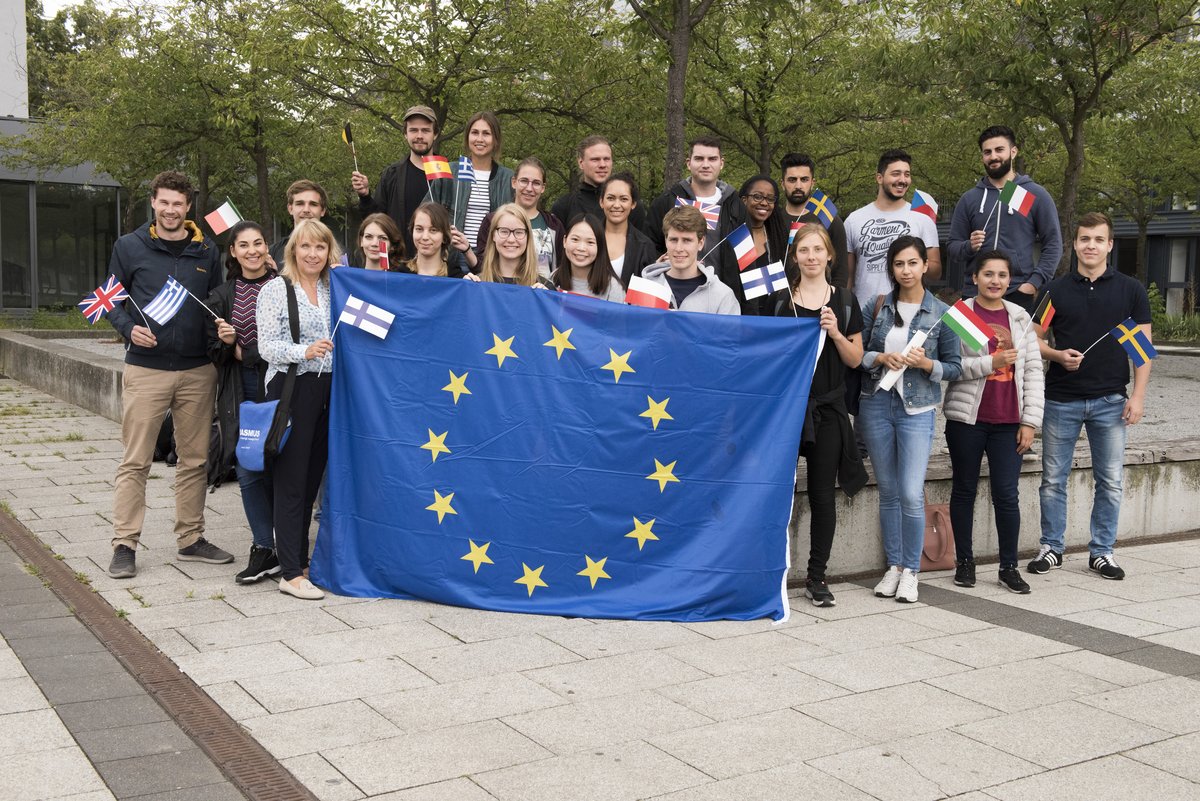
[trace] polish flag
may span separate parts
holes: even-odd
[[[669,288],[648,279],[638,276],[633,276],[630,281],[625,300],[627,304],[660,309],[668,309],[670,305],[671,295]]]

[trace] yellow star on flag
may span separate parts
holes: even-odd
[[[450,379],[450,383],[441,389],[453,393],[453,400],[455,405],[457,404],[460,396],[465,394],[469,395],[473,393],[466,387],[466,380],[469,373],[464,372],[461,376],[456,375],[453,371],[449,371]]]
[[[622,355],[618,355],[614,350],[610,348],[610,361],[600,369],[611,370],[614,375],[614,383],[618,383],[623,373],[627,372],[632,373],[637,372],[627,364],[632,351],[628,351]]]
[[[542,344],[547,347],[554,347],[559,360],[565,350],[576,350],[575,345],[570,342],[569,338],[574,328],[568,329],[564,332],[560,332],[555,326],[552,326],[553,335],[551,340]]]
[[[444,497],[436,490],[434,490],[435,499],[434,503],[424,509],[434,511],[438,513],[438,521],[440,525],[447,514],[458,515],[452,507],[451,502],[454,496],[453,491]]]
[[[679,483],[679,479],[674,476],[673,469],[678,462],[674,461],[667,465],[663,465],[659,460],[655,459],[656,471],[645,478],[649,480],[655,480],[659,482],[660,486],[660,493],[664,491],[666,484],[672,482]]]
[[[611,576],[604,571],[604,567],[608,557],[601,558],[597,563],[589,556],[585,555],[587,565],[585,569],[578,572],[577,575],[588,577],[591,583],[591,588],[595,588],[598,579],[611,579]]]
[[[490,542],[484,543],[481,547],[474,542],[475,541],[468,539],[470,549],[469,553],[459,558],[462,560],[468,561],[472,563],[476,574],[478,573],[481,564],[494,564],[493,560],[488,556],[487,552],[490,546]]]
[[[445,446],[444,441],[448,433],[447,431],[439,435],[435,435],[431,429],[428,429],[429,442],[419,447],[430,451],[432,456],[432,461],[436,462],[437,458],[440,453],[451,453],[451,450]]]
[[[652,419],[653,429],[656,430],[659,423],[662,419],[671,420],[675,419],[666,411],[666,407],[670,399],[669,397],[660,402],[656,401],[647,395],[648,408],[638,416]]]
[[[529,596],[532,596],[533,592],[536,587],[549,587],[540,577],[545,565],[532,569],[524,563],[521,564],[525,575],[513,582],[527,586]]]
[[[506,358],[519,358],[511,348],[513,342],[516,337],[510,337],[505,340],[501,340],[499,336],[493,333],[494,346],[484,353],[488,355],[494,355],[497,359],[498,363],[498,367],[502,367],[503,363]]]
[[[659,537],[653,533],[652,528],[657,519],[651,519],[647,523],[643,523],[635,517],[633,519],[635,529],[624,536],[627,538],[632,538],[638,541],[639,552],[644,547],[645,541],[650,540],[658,541]]]

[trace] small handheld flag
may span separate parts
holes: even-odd
[[[752,235],[747,224],[743,224],[733,231],[727,238],[733,249],[740,270],[744,270],[754,262],[757,257]]]
[[[385,237],[379,240],[380,268],[383,271],[390,271],[390,264],[388,250],[388,241]]]
[[[838,212],[836,205],[821,189],[814,188],[803,208],[806,213],[815,213],[825,228],[828,230]]]
[[[793,244],[798,231],[806,224],[799,220],[797,220],[792,222],[789,229],[788,244],[789,250]]]
[[[694,200],[676,196],[676,207],[688,206],[692,206],[700,210],[705,219],[707,227],[709,231],[716,231],[719,223],[719,217],[721,208],[719,204],[708,203],[700,200]]]
[[[1149,338],[1139,325],[1130,317],[1109,331],[1109,335],[1117,339],[1118,343],[1125,349],[1134,364],[1135,368],[1143,366],[1158,355]]]
[[[1033,323],[1037,325],[1044,330],[1048,327],[1055,313],[1055,309],[1050,296],[1047,292],[1033,312],[1032,319]]]
[[[169,276],[163,287],[159,292],[143,310],[145,315],[161,325],[165,325],[177,314],[190,293],[174,276]]]
[[[1027,218],[1035,200],[1035,196],[1009,179],[999,193],[999,200],[1003,202],[1011,209],[1019,213]]]
[[[380,339],[385,339],[395,317],[392,313],[350,294],[338,320],[338,324],[344,323],[362,330]]]
[[[640,306],[661,309],[668,309],[670,305],[671,294],[669,288],[640,276],[632,276],[630,281],[625,300],[628,305]]]
[[[972,308],[963,301],[959,300],[945,312],[940,320],[953,330],[968,347],[977,352],[986,352],[987,346],[992,337],[989,326],[976,314]]]
[[[343,129],[342,136],[343,141],[348,145],[351,151],[354,164],[355,172],[359,171],[357,160],[356,151],[350,123],[346,122]]]
[[[243,219],[228,197],[226,202],[217,209],[205,216],[205,220],[214,234],[219,236],[227,231],[234,225]]]
[[[740,275],[746,299],[749,300],[767,295],[779,290],[787,288],[788,284],[783,263],[780,260],[760,268],[744,271]]]
[[[925,192],[920,190],[914,190],[914,195],[911,205],[911,210],[928,216],[936,224],[939,207],[937,203],[932,196]]]
[[[434,155],[421,156],[427,181],[431,181],[439,179],[452,179],[454,176],[450,169],[449,162],[444,156]]]
[[[128,294],[121,283],[114,276],[110,275],[104,284],[77,304],[85,317],[93,326],[105,314],[113,309],[115,304],[128,298]]]
[[[457,163],[457,180],[468,183],[475,181],[475,173],[471,159],[465,156],[461,156]]]

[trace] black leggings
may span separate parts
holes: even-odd
[[[325,471],[328,453],[329,402],[331,387],[331,374],[325,373],[319,377],[314,374],[297,375],[291,402],[292,428],[285,446],[272,464],[273,501],[276,548],[283,579],[290,580],[300,576],[308,564],[309,544],[309,531],[314,503]],[[279,398],[285,378],[285,374],[277,374],[268,385],[268,398]]]
[[[843,445],[840,426],[834,414],[819,415],[815,435],[815,442],[806,455],[807,491],[810,508],[810,552],[807,571],[810,578],[824,580],[836,528],[836,480]]]

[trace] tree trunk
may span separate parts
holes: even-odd
[[[258,220],[265,230],[272,230],[272,219],[268,175],[267,152],[264,140],[261,116],[255,116],[255,140],[253,156],[256,170],[256,180],[259,208],[259,215]]]
[[[685,120],[684,103],[688,57],[690,49],[691,31],[690,17],[691,9],[691,0],[677,0],[674,27],[667,42],[670,56],[667,78],[666,111],[665,115],[667,143],[664,177],[664,186],[669,188],[682,178],[682,166],[685,159]]]
[[[1058,205],[1059,222],[1062,231],[1063,251],[1058,270],[1059,274],[1065,272],[1070,266],[1072,234],[1077,215],[1078,195],[1085,165],[1084,138],[1084,116],[1077,113],[1071,125],[1070,136],[1063,142],[1066,146],[1067,160],[1064,170],[1062,193]]]
[[[197,184],[198,188],[197,195],[193,209],[193,216],[197,221],[201,219],[208,213],[209,195],[209,183],[210,179],[207,154],[201,151],[198,157],[198,179]]]
[[[1148,267],[1146,260],[1147,237],[1149,218],[1144,216],[1136,217],[1137,228],[1137,236],[1135,260],[1136,277],[1143,286],[1148,286]],[[1164,301],[1166,296],[1166,291],[1164,287],[1163,292]]]

